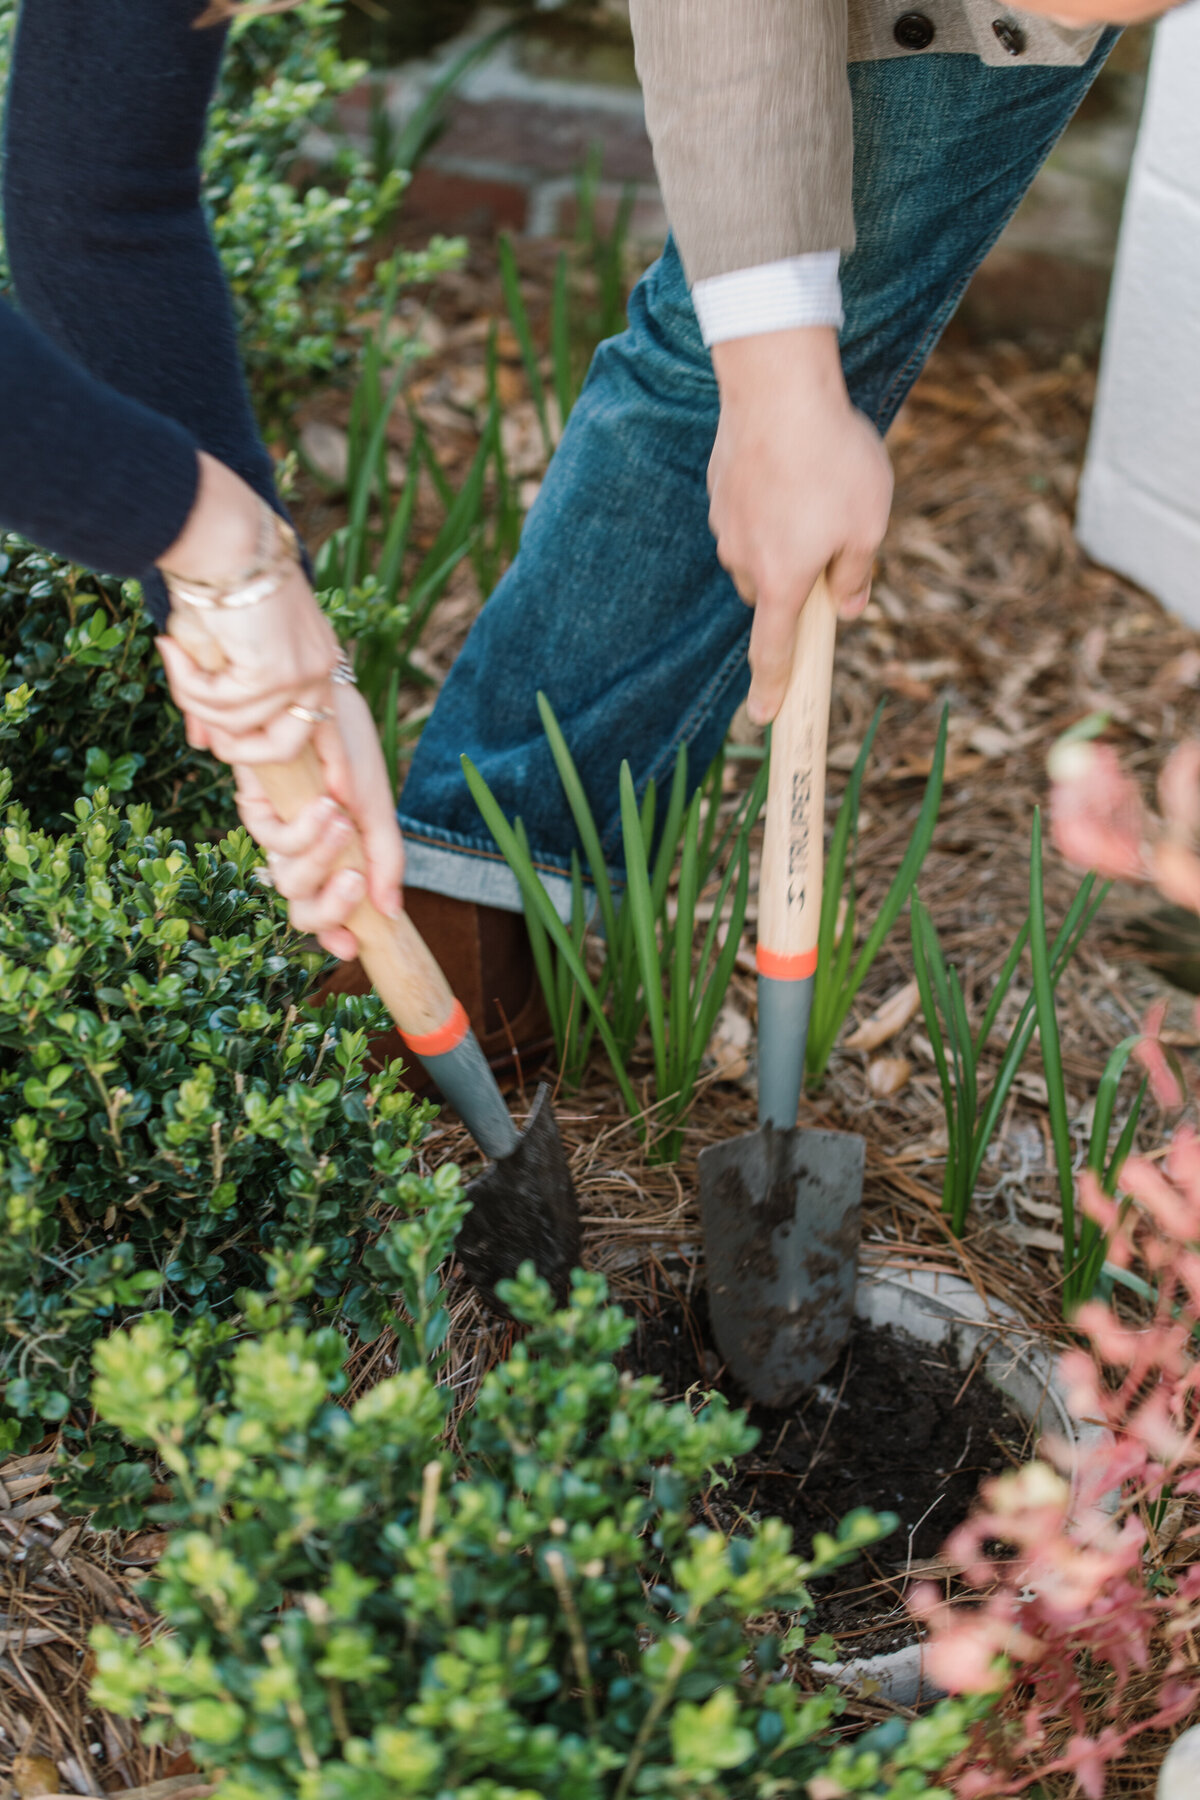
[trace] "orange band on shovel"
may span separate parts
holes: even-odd
[[[756,948],[756,966],[758,973],[773,979],[785,981],[795,981],[806,979],[814,974],[818,963],[818,948],[794,955],[786,955],[773,952],[760,945]]]
[[[414,1054],[421,1058],[436,1057],[454,1050],[463,1042],[470,1030],[469,1018],[461,1002],[455,1000],[453,1008],[445,1024],[433,1032],[419,1035],[401,1034],[405,1043]]]

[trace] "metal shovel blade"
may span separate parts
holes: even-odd
[[[564,1148],[552,1108],[549,1086],[540,1085],[524,1131],[518,1135],[515,1149],[498,1158],[467,1186],[467,1194],[473,1203],[459,1236],[457,1251],[469,1280],[479,1289],[490,1308],[504,1316],[511,1316],[495,1291],[496,1282],[516,1276],[522,1263],[529,1260],[550,1286],[559,1305],[566,1305],[570,1289],[570,1271],[580,1262],[581,1232],[578,1204]]]
[[[717,1346],[734,1378],[756,1402],[776,1408],[790,1405],[825,1374],[845,1344],[853,1320],[864,1162],[864,1140],[855,1134],[764,1126],[755,1133],[704,1149],[699,1159],[701,1209],[706,1248],[710,1313]]]

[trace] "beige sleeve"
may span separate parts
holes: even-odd
[[[689,282],[809,252],[853,248],[852,178],[853,132],[847,72],[847,0],[631,0],[631,14],[648,123],[661,187]]]

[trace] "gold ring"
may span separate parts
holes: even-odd
[[[335,715],[332,709],[323,708],[315,709],[310,709],[298,703],[294,703],[287,708],[288,714],[293,717],[306,723],[314,725],[331,720]]]

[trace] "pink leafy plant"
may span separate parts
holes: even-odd
[[[1135,1736],[1176,1726],[1200,1704],[1191,1634],[1200,1623],[1200,1562],[1193,1560],[1200,1527],[1179,1524],[1200,1485],[1200,1137],[1183,1127],[1163,1154],[1126,1159],[1113,1200],[1090,1171],[1079,1177],[1080,1208],[1107,1234],[1109,1264],[1137,1278],[1149,1299],[1143,1316],[1130,1320],[1096,1299],[1083,1304],[1074,1320],[1082,1341],[1058,1365],[1073,1415],[1103,1428],[1079,1450],[1048,1439],[1037,1461],[986,1482],[971,1517],[949,1538],[943,1557],[974,1597],[947,1601],[931,1582],[914,1589],[909,1606],[928,1627],[927,1666],[931,1677],[951,1693],[996,1692],[1006,1696],[946,1777],[961,1800],[1021,1794],[1056,1772],[1071,1772],[1086,1800],[1103,1800],[1108,1768]],[[1167,898],[1200,912],[1200,744],[1182,744],[1168,759],[1159,782],[1160,815],[1152,814],[1108,745],[1078,739],[1058,745],[1051,762],[1053,833],[1066,858],[1110,876],[1154,883]],[[1136,1056],[1163,1105],[1179,1105],[1182,1086],[1162,1047],[1163,1007],[1148,1015]]]

